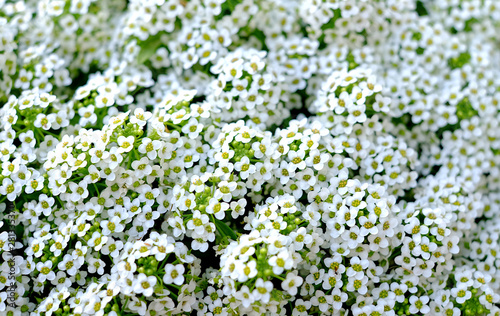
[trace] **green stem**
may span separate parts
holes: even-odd
[[[128,295],[127,298],[124,304],[122,305],[123,309],[125,309],[127,305],[130,298]]]
[[[171,128],[176,130],[180,132],[182,129],[178,126],[174,124],[167,122],[165,122],[168,127],[172,127]]]
[[[97,195],[98,195],[99,198],[100,196],[99,191],[97,187],[96,183],[92,183]]]
[[[162,262],[159,268],[158,267],[158,271],[161,271],[165,265],[169,256],[169,255],[168,253]]]
[[[178,290],[182,289],[181,288],[181,287],[174,284],[169,284],[166,286],[170,286]]]
[[[61,135],[53,133],[46,130],[43,130],[45,131],[41,133],[44,134],[48,134],[58,139],[59,139],[59,136]]]
[[[282,277],[273,273],[273,275],[272,276],[282,281],[283,281],[286,279]]]
[[[64,205],[59,196],[54,196],[56,200],[57,200],[61,207],[63,207],[63,205]]]

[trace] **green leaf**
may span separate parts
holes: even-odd
[[[156,51],[162,43],[161,40],[161,34],[156,34],[138,45],[142,48],[138,55],[137,60],[138,64],[143,64],[148,60],[151,58],[151,57]]]
[[[463,98],[457,105],[457,116],[459,120],[472,118],[474,116],[478,115],[478,112],[473,108],[471,103],[468,98]]]
[[[215,219],[215,224],[218,230],[225,236],[227,236],[234,240],[238,240],[236,239],[238,238],[235,232],[228,226],[223,222],[217,219]]]
[[[419,16],[424,16],[428,15],[428,12],[425,6],[422,1],[421,2],[420,0],[416,2],[416,11]]]

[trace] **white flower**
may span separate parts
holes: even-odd
[[[150,160],[154,160],[157,156],[157,151],[161,148],[162,144],[159,140],[150,140],[152,139],[145,137],[147,138],[143,138],[141,145],[138,147],[138,151],[143,154],[146,154]]]
[[[233,181],[229,182],[224,180],[218,183],[218,187],[214,193],[214,197],[218,199],[221,198],[226,202],[230,202],[232,197],[232,196],[231,192],[235,190],[237,186],[237,183]]]
[[[74,182],[69,182],[68,187],[69,185],[69,190],[71,191],[70,200],[74,202],[77,202],[82,200],[89,196],[89,192],[87,188],[88,183],[84,180],[83,180],[78,183],[78,184]]]
[[[151,296],[153,293],[154,287],[156,284],[157,280],[155,276],[147,276],[143,273],[140,273],[137,277],[134,283],[133,289],[135,293],[139,294],[143,294],[145,296]]]
[[[47,14],[51,16],[58,16],[62,14],[64,9],[65,4],[63,0],[52,0],[47,7]]]
[[[317,290],[314,294],[314,295],[311,299],[311,304],[314,306],[318,306],[320,311],[325,312],[326,312],[333,302],[333,297],[330,295],[325,294],[322,290]]]
[[[351,266],[347,268],[346,273],[349,278],[353,278],[359,280],[361,280],[364,276],[364,271],[362,271],[367,269],[369,265],[369,261],[365,259],[366,260],[362,260],[358,257],[354,257],[350,259],[350,264]]]
[[[165,269],[165,273],[163,277],[163,282],[166,284],[174,284],[179,286],[183,284],[184,282],[184,275],[185,267],[181,264],[174,265],[172,264],[166,264]]]
[[[425,315],[425,314],[429,313],[430,309],[428,305],[426,304],[430,301],[428,296],[422,296],[418,297],[414,295],[412,296],[411,296],[409,300],[410,304],[410,313],[415,314],[420,312],[421,313]]]
[[[255,260],[251,260],[239,266],[238,282],[245,282],[250,279],[254,278],[257,274],[258,273],[257,268],[257,263]],[[239,259],[243,261],[244,260],[249,258],[247,257],[243,256]]]
[[[99,251],[107,241],[108,239],[108,237],[103,235],[100,233],[96,231],[94,231],[90,239],[88,240],[87,245],[94,248],[96,250],[94,251]]]
[[[19,135],[19,139],[24,143],[28,145],[30,146],[28,147],[34,148],[36,143],[36,139],[35,139],[33,131],[29,130],[29,131],[22,133]]]
[[[45,282],[45,280],[51,281],[51,280],[55,279],[55,275],[56,276],[54,271],[52,271],[52,266],[53,264],[51,260],[48,260],[44,263],[39,261],[36,265],[36,269],[40,272],[37,278],[38,282]]]
[[[243,285],[240,290],[235,293],[234,296],[237,299],[241,302],[244,307],[249,307],[255,300],[255,298],[248,287],[249,286]]]
[[[251,164],[250,161],[249,157],[245,156],[243,157],[242,157],[240,161],[235,163],[234,168],[235,166],[235,170],[240,172],[239,176],[243,179],[247,179],[250,175],[255,173],[256,169],[255,165]]]
[[[79,267],[75,261],[73,256],[69,254],[65,254],[62,261],[58,263],[58,269],[62,271],[66,271],[68,275],[72,276],[76,275],[77,270]]]
[[[235,218],[244,214],[246,205],[247,205],[247,200],[242,198],[237,201],[233,201],[230,203],[230,207],[232,211],[231,214],[232,217]]]
[[[40,257],[42,256],[45,245],[43,241],[37,239],[33,239],[35,240],[32,240],[30,245],[26,250],[26,255],[30,256],[32,255],[36,258]],[[5,232],[1,234],[0,235],[5,235],[6,237],[4,243],[7,241],[8,236],[7,232]],[[5,249],[6,250],[9,248]]]
[[[193,230],[198,234],[202,234],[204,230],[204,226],[207,222],[208,224],[209,219],[208,215],[204,214],[201,214],[200,211],[196,210],[193,213],[193,217],[187,223],[186,227],[191,230]]]
[[[120,153],[125,152],[129,152],[133,149],[135,140],[135,137],[133,136],[129,136],[127,137],[123,136],[119,136],[117,140],[118,146],[120,146],[119,151]]]
[[[102,228],[102,234],[106,236],[107,236],[114,233],[118,233],[123,231],[125,227],[122,223],[121,225],[121,220],[118,216],[114,216],[109,220],[107,220],[101,221],[100,225]]]
[[[229,63],[225,64],[223,68],[224,78],[227,81],[232,81],[232,80],[240,78],[243,74],[243,60],[241,59],[237,59],[236,61]]]
[[[134,111],[134,115],[130,117],[130,122],[133,124],[137,124],[142,127],[146,125],[147,121],[152,117],[152,113],[151,113],[140,108],[136,108]]]
[[[30,71],[25,70],[27,69],[21,68],[19,75],[17,79],[14,84],[15,89],[16,88],[19,88],[23,90],[25,90],[29,89],[30,85],[30,81],[31,81],[33,77],[33,73]]]
[[[288,273],[285,279],[281,284],[282,289],[286,291],[291,295],[294,296],[297,294],[298,288],[302,285],[303,281],[302,277],[298,276],[297,272],[293,271]]]
[[[203,129],[203,124],[200,124],[196,118],[192,117],[191,117],[187,123],[187,124],[182,127],[182,131],[185,135],[186,133],[190,139],[196,139],[199,135],[200,133]]]
[[[301,227],[296,231],[290,232],[290,236],[295,246],[295,250],[298,251],[302,250],[304,246],[304,244],[310,244],[312,241],[312,236],[308,234],[305,227]]]
[[[115,100],[112,94],[105,93],[103,94],[99,94],[95,99],[95,104],[96,108],[110,107],[111,106],[115,103]]]
[[[497,304],[500,300],[500,295],[496,293],[490,288],[486,288],[484,291],[483,296],[482,294],[479,298],[479,302],[484,305],[487,309],[492,308],[493,304]]]
[[[91,125],[96,123],[97,119],[97,115],[95,113],[95,109],[93,105],[88,105],[90,106],[80,108],[78,111],[79,116],[80,114],[80,119],[79,124],[82,126],[86,126],[89,124]]]
[[[133,161],[131,165],[134,170],[135,179],[136,178],[140,179],[150,174],[153,170],[150,161],[151,160],[147,158],[149,157],[143,157],[139,160],[137,160]]]
[[[299,298],[295,301],[295,305],[293,310],[292,313],[293,316],[305,316],[309,315],[308,311],[311,307],[311,302],[309,301],[304,301],[304,300]]]
[[[269,264],[272,268],[274,274],[278,275],[282,274],[285,269],[290,270],[293,266],[293,260],[291,260],[290,253],[286,250],[281,250],[277,255],[273,256],[269,259]]]
[[[297,151],[289,151],[288,154],[288,158],[290,162],[289,167],[293,172],[297,169],[302,170],[306,168],[306,161],[303,160],[305,155],[305,152],[301,150]]]
[[[53,116],[48,116],[42,113],[41,113],[39,114],[38,114],[35,120],[34,125],[35,127],[42,128],[45,130],[50,130],[52,126],[52,125],[55,121],[55,117]]]
[[[21,183],[17,182],[13,182],[10,178],[4,178],[0,187],[0,194],[7,196],[8,201],[13,201],[15,200],[17,195],[21,193],[22,187]],[[38,189],[38,184],[37,187]]]
[[[261,278],[259,278],[255,283],[255,288],[252,292],[253,297],[256,301],[260,301],[266,304],[267,303],[269,302],[273,288],[273,285],[271,281],[265,281]]]
[[[206,209],[206,213],[210,214],[214,214],[215,217],[220,220],[224,219],[225,215],[225,211],[229,209],[229,207],[228,203],[223,202],[219,202],[219,200],[215,198],[211,198],[209,201],[209,204]]]
[[[355,291],[360,294],[362,295],[366,294],[367,290],[368,277],[366,276],[365,276],[360,280],[353,278],[349,278],[347,286],[346,290],[350,291]]]

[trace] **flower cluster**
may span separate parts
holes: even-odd
[[[493,0],[434,1],[162,0],[33,0],[0,1],[0,256],[0,315],[151,315],[500,315],[500,136],[500,50],[500,6]]]

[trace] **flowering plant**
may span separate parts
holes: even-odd
[[[5,315],[294,315],[500,315],[500,138],[498,133],[500,122],[500,6],[493,0],[400,1],[226,0],[0,0],[0,255],[0,314]]]

